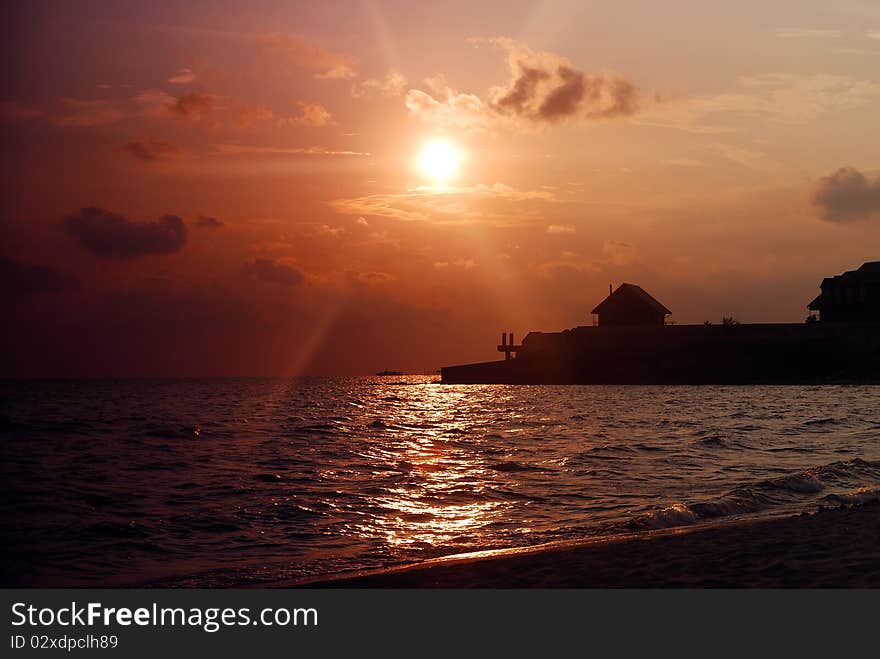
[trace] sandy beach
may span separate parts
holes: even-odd
[[[402,567],[341,576],[336,578],[283,583],[281,587],[384,588],[599,588],[737,587],[760,588],[880,588],[880,501],[856,506],[821,510],[812,514],[694,526],[601,539],[450,557]]]

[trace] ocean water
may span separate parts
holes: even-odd
[[[427,376],[341,379],[262,379],[9,381],[0,383],[0,439],[4,495],[0,501],[0,532],[3,538],[3,586],[225,586],[261,583],[404,563],[443,555],[761,515],[790,513],[880,498],[880,386],[775,386],[745,387],[440,385]]]

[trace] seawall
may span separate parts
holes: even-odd
[[[515,359],[445,367],[441,371],[443,383],[600,384],[815,384],[843,382],[880,382],[880,323],[815,323],[794,324],[686,325],[634,327],[580,327],[553,333],[533,332],[527,335]]]

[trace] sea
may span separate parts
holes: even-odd
[[[0,500],[4,586],[52,586],[218,587],[275,584],[464,553],[773,515],[789,515],[880,498],[880,386],[601,386],[443,385],[433,375],[350,378],[90,380],[0,381],[0,445],[4,494]]]

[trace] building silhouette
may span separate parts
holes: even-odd
[[[823,279],[820,286],[821,292],[808,306],[809,310],[819,312],[819,320],[826,322],[880,321],[880,261],[866,262],[858,269]]]
[[[664,325],[666,316],[672,312],[638,285],[623,283],[597,306],[590,312],[598,316],[598,323],[599,327],[614,326],[631,326]]]

